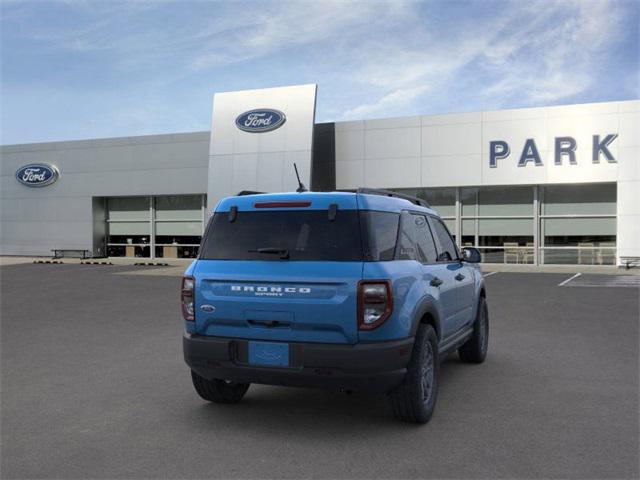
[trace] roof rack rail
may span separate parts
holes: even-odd
[[[374,195],[378,195],[397,198],[407,200],[417,205],[428,208],[431,208],[427,201],[424,200],[417,197],[403,194],[387,190],[382,189],[362,188],[363,187],[356,189],[356,193]]]
[[[246,190],[242,190],[235,196],[244,196],[248,195],[263,194],[267,192],[264,192],[256,191]]]

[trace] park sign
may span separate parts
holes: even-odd
[[[563,159],[567,158],[569,165],[577,165],[576,154],[576,150],[578,146],[575,138],[568,136],[554,137],[554,165],[562,165]],[[618,137],[618,134],[607,134],[606,136],[592,135],[592,144],[591,159],[594,164],[600,163],[600,159],[603,158],[609,163],[617,163],[616,159],[609,149],[610,144]],[[544,165],[534,138],[526,139],[517,163],[518,167],[526,167],[530,162],[537,166],[542,166]],[[495,169],[498,165],[498,160],[504,159],[510,156],[511,152],[508,142],[501,140],[490,141],[489,150],[489,166]]]

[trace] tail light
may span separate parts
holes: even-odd
[[[393,303],[391,285],[390,281],[385,280],[379,281],[361,281],[358,286],[358,328],[361,330],[372,330],[378,327],[390,317],[393,309]]]
[[[195,321],[194,291],[195,283],[195,278],[188,276],[182,277],[181,296],[181,301],[182,313],[185,320],[190,321]]]

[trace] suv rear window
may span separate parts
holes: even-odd
[[[200,250],[200,258],[212,260],[281,260],[285,251],[288,260],[321,261],[382,261],[393,260],[399,223],[399,214],[387,212],[346,210],[338,210],[333,221],[329,221],[329,212],[324,210],[284,211],[238,212],[234,221],[230,223],[228,212],[215,213],[208,226]]]
[[[238,212],[235,221],[231,222],[228,213],[224,212],[215,213],[203,238],[200,258],[214,260],[282,260],[282,252],[286,252],[288,260],[318,261],[362,261],[362,252],[358,214],[355,210],[339,210],[333,221],[329,220],[328,210]],[[271,253],[264,249],[272,249]]]

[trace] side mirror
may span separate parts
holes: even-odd
[[[480,251],[476,248],[472,247],[464,247],[462,253],[463,261],[470,263],[481,263],[481,255]]]

